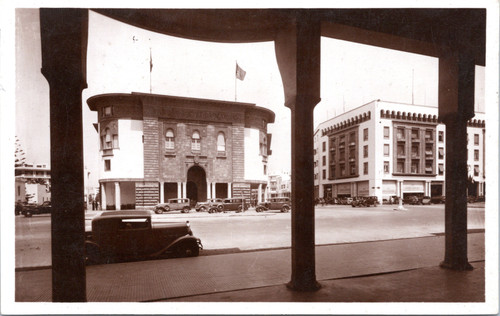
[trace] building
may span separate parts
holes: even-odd
[[[189,198],[193,201],[204,201],[209,198],[243,197],[251,199],[251,192],[256,192],[256,199],[261,202],[267,188],[267,160],[270,153],[271,135],[267,133],[267,125],[274,122],[274,112],[254,104],[139,93],[123,94],[119,93],[93,96],[87,100],[91,110],[98,112],[98,122],[96,126],[100,139],[100,189],[102,206],[108,209],[118,209],[150,207],[171,198]]]
[[[32,163],[26,164],[26,163],[21,166],[15,168],[15,202],[26,202],[40,204],[51,199],[50,186],[51,177],[50,168],[45,164],[36,164]]]
[[[438,108],[434,107],[387,102],[376,100],[330,119],[320,124],[314,133],[315,155],[314,163],[315,169],[315,197],[335,197],[378,196],[379,202],[392,196],[405,197],[409,195],[426,196],[434,196],[445,195],[445,125],[438,122]],[[467,123],[468,141],[468,160],[469,174],[468,195],[485,196],[485,120],[484,113],[476,113],[475,117]]]
[[[291,199],[291,176],[290,172],[284,171],[278,174],[269,175],[268,188],[268,193],[267,198],[287,197]]]

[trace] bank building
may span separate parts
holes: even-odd
[[[216,198],[244,197],[260,203],[267,194],[267,165],[271,142],[271,135],[267,131],[268,124],[274,123],[275,115],[271,110],[248,103],[141,93],[133,92],[129,94],[121,93],[103,94],[90,97],[87,101],[90,109],[98,113],[98,123],[94,124],[100,139],[99,155],[100,159],[100,190],[103,209],[116,209],[147,208],[171,198],[189,198],[193,202]]]
[[[334,117],[319,124],[314,133],[314,162],[315,198],[335,198],[363,196],[377,196],[380,203],[393,197],[422,196],[445,196],[446,151],[446,126],[438,121],[438,107],[375,100]],[[485,112],[476,111],[474,118],[467,122],[467,162],[468,172],[467,195],[477,197],[485,197]]]

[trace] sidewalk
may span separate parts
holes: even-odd
[[[285,286],[291,277],[290,249],[266,250],[185,258],[101,265],[87,267],[87,302],[157,302],[161,301],[190,302],[391,302],[484,302],[485,289],[484,260],[484,233],[469,233],[468,259],[474,266],[474,271],[458,272],[442,269],[437,267],[444,257],[444,237],[440,236],[319,246],[316,247],[316,276],[322,287],[318,292],[302,293],[288,290]],[[16,272],[16,284],[15,301],[20,302],[51,302],[51,269]]]

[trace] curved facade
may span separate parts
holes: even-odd
[[[139,93],[129,94],[106,94],[94,96],[86,100],[91,110],[98,112],[98,132],[100,139],[100,180],[102,205],[109,209],[119,209],[149,207],[171,198],[189,198],[193,201],[204,201],[208,198],[245,197],[259,202],[265,194],[267,181],[267,161],[270,150],[271,135],[267,133],[267,124],[274,122],[274,113],[270,110],[246,103],[180,97]]]

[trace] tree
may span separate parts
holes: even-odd
[[[16,135],[15,140],[15,167],[21,167],[25,165],[25,158],[26,160],[25,154],[20,143],[20,141],[18,137]]]

